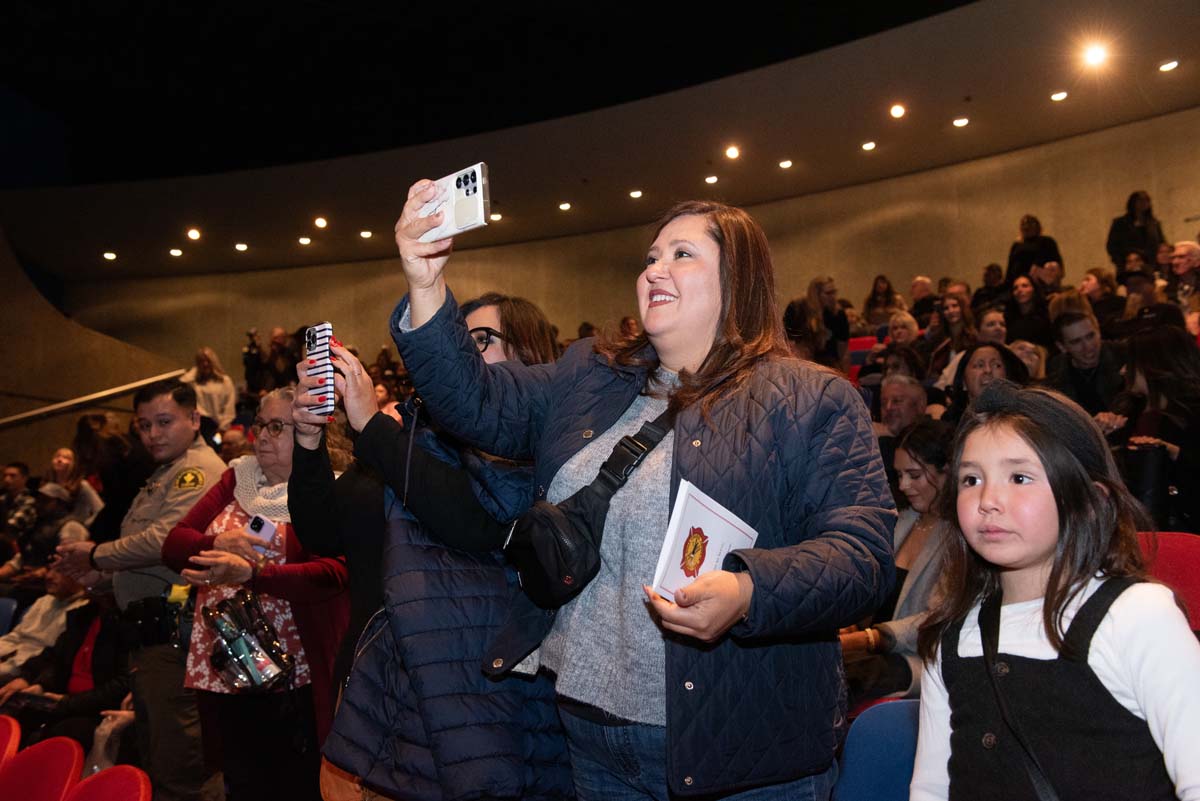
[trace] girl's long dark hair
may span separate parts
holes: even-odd
[[[774,272],[768,242],[760,226],[744,210],[711,201],[688,201],[675,206],[662,217],[654,233],[655,239],[668,223],[681,216],[694,215],[704,217],[708,224],[708,232],[720,249],[719,273],[721,293],[721,308],[713,346],[696,372],[680,371],[678,387],[671,394],[669,405],[676,412],[700,400],[705,418],[718,398],[743,386],[758,361],[772,354],[789,355],[780,317],[777,312]],[[597,339],[594,350],[614,364],[649,367],[652,375],[659,365],[657,355],[647,358],[645,352],[650,340],[644,331],[631,338],[614,331]]]
[[[1043,625],[1051,645],[1060,651],[1063,644],[1065,609],[1093,576],[1145,578],[1145,567],[1136,532],[1149,526],[1145,512],[1127,490],[1117,470],[1105,438],[1089,415],[1080,406],[1055,391],[1037,387],[1022,388],[1006,380],[989,383],[965,414],[958,430],[947,480],[940,498],[942,517],[949,523],[952,533],[943,552],[943,572],[937,600],[919,629],[918,650],[923,659],[932,660],[946,628],[964,619],[978,602],[1000,589],[1000,569],[982,559],[968,545],[957,522],[958,476],[965,441],[980,429],[1005,428],[1017,434],[1034,450],[1041,462],[1054,495],[1059,519],[1059,535],[1043,605]]]

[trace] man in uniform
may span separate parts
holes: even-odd
[[[132,655],[132,684],[139,744],[152,781],[156,801],[203,799],[207,801],[223,798],[220,774],[206,770],[201,744],[199,716],[193,691],[183,688],[187,650],[173,644],[172,607],[167,601],[173,585],[185,583],[180,576],[161,564],[161,547],[171,529],[220,477],[226,466],[198,435],[200,425],[194,389],[174,379],[147,386],[135,394],[134,405],[138,434],[157,465],[122,521],[120,539],[100,544],[74,543],[59,546],[63,567],[77,575],[113,571],[113,590],[126,622],[137,629],[140,646]]]

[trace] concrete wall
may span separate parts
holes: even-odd
[[[97,332],[65,317],[45,300],[16,261],[4,235],[0,231],[0,316],[3,320],[4,337],[0,337],[0,364],[6,365],[0,384],[0,418],[170,371],[178,366],[169,358]],[[71,443],[77,418],[82,412],[129,408],[129,397],[113,399],[102,407],[79,409],[40,421],[0,429],[0,461],[23,460],[39,473],[46,468],[55,448]]]
[[[1123,211],[1125,199],[1135,189],[1148,189],[1169,238],[1193,238],[1200,223],[1183,223],[1185,217],[1200,213],[1200,149],[1196,145],[1200,107],[1185,111],[949,167],[752,207],[771,239],[779,276],[780,303],[804,292],[811,277],[828,273],[837,276],[842,293],[859,305],[875,273],[884,272],[905,289],[913,273],[962,278],[977,286],[985,263],[1005,261],[1021,215],[1034,212],[1062,247],[1069,281],[1075,282],[1086,268],[1108,263],[1103,247],[1110,219]],[[340,337],[371,355],[386,340],[386,318],[405,286],[397,261],[387,260],[203,277],[77,284],[68,289],[66,305],[78,322],[180,362],[188,361],[197,344],[211,344],[236,376],[244,329],[281,324],[292,329],[321,318],[333,321]],[[461,299],[489,289],[520,294],[541,305],[566,338],[583,318],[599,324],[636,311],[632,288],[649,238],[646,228],[631,228],[457,253],[448,269],[449,282]]]

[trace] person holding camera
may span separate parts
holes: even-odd
[[[896,516],[866,408],[848,381],[790,357],[775,306],[774,273],[765,234],[743,210],[705,201],[680,204],[662,218],[636,286],[642,329],[638,336],[575,343],[555,365],[484,364],[468,334],[443,277],[452,242],[419,242],[442,218],[419,212],[437,193],[433,183],[414,184],[395,232],[410,292],[395,310],[390,327],[415,386],[434,416],[448,429],[492,454],[534,460],[536,510],[558,509],[594,478],[622,435],[640,435],[648,421],[662,421],[660,445],[649,451],[606,505],[596,577],[556,612],[525,599],[498,636],[483,669],[494,676],[539,665],[554,675],[579,798],[666,798],[670,794],[827,798],[837,775],[833,753],[845,722],[837,630],[866,615],[881,603],[894,578],[891,538]],[[759,532],[755,548],[736,550],[668,601],[649,590],[679,479],[692,482]]]
[[[215,711],[226,782],[235,798],[318,798],[319,747],[333,719],[330,698],[334,656],[348,620],[347,572],[339,558],[311,558],[291,532],[287,492],[292,465],[294,389],[284,388],[263,396],[252,427],[256,453],[233,461],[222,477],[170,532],[162,547],[163,561],[198,589],[195,595],[196,619],[190,630],[185,687],[200,692]],[[211,658],[219,636],[202,618],[204,608],[221,609],[244,588],[253,591],[283,650],[290,656],[292,674],[280,690],[256,687],[245,690],[230,685]],[[288,765],[284,771],[263,770],[264,765]]]

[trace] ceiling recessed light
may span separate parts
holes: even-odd
[[[718,176],[709,176],[704,179],[707,184],[714,184],[718,182]]]
[[[183,250],[176,248],[174,248],[169,251],[170,255],[174,257],[178,257],[182,256]]]
[[[779,167],[782,169],[789,169],[793,166],[793,162],[790,160],[784,160],[779,162]]]
[[[187,231],[187,237],[192,240],[199,240],[201,237],[201,233],[197,228],[192,228]]]
[[[1068,97],[1068,93],[1065,91],[1054,92],[1050,97],[1050,99],[1055,102],[1060,102],[1064,100]]]
[[[318,217],[314,219],[314,225],[319,228],[326,228],[328,223],[324,217]]]
[[[735,145],[730,145],[725,151],[725,156],[730,159],[737,159],[740,154],[739,148]]]
[[[966,127],[969,123],[969,119],[966,117],[961,117],[953,120],[952,124],[956,127]]]
[[[893,104],[890,109],[889,112],[892,117],[897,119],[901,118],[905,115],[906,111],[905,107],[900,104]]]
[[[873,151],[876,147],[876,143],[873,141],[868,141],[861,145],[862,150],[867,151]]]
[[[309,245],[312,240],[308,237],[299,237],[298,242],[302,245]]]
[[[1158,67],[1159,71],[1164,72],[1168,72],[1174,70],[1178,65],[1178,61],[1172,60],[1166,62],[1162,64]]]
[[[103,258],[110,261],[114,260],[118,257],[115,252],[103,252]]]
[[[372,237],[372,232],[368,230],[364,230],[359,232],[360,238],[368,239]]]
[[[640,190],[632,190],[629,194],[630,197],[634,199],[638,199],[643,196],[643,192]]]
[[[1090,66],[1098,66],[1104,63],[1108,56],[1107,48],[1101,44],[1093,44],[1086,47],[1084,54],[1084,62]]]
[[[563,211],[567,211],[571,209],[571,204],[568,202],[563,202],[559,204],[559,209]]]
[[[503,219],[502,214],[497,212],[498,213],[492,213],[489,215],[489,219],[494,222],[501,221]]]
[[[237,251],[241,252],[245,252],[248,248],[247,244],[241,243],[236,243],[234,247]]]

